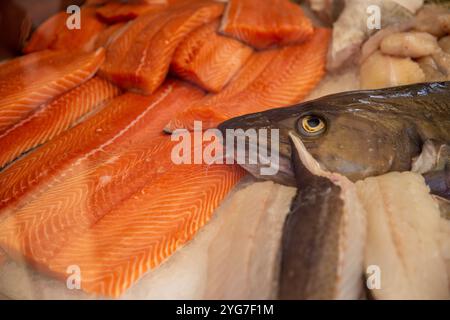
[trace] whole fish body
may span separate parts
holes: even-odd
[[[268,129],[267,141],[257,141],[263,145],[269,145],[271,129],[279,129],[279,169],[276,175],[262,177],[259,173],[260,164],[252,165],[244,164],[243,167],[260,178],[272,180],[288,185],[296,185],[291,160],[291,143],[288,132],[294,133],[301,139],[308,151],[326,171],[340,173],[353,181],[394,171],[408,171],[412,169],[414,160],[420,156],[424,145],[431,143],[437,146],[445,146],[450,144],[450,82],[420,84],[375,90],[345,92],[331,95],[296,105],[243,116],[226,121],[218,127],[223,133],[228,129]],[[444,162],[448,163],[448,156],[445,156]]]

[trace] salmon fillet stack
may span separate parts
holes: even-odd
[[[68,14],[62,11],[51,17],[36,30],[24,50],[26,55],[4,63],[0,71],[0,228],[0,262],[10,259],[33,267],[40,272],[65,281],[69,266],[79,266],[82,275],[81,288],[87,293],[103,297],[119,297],[146,273],[154,270],[177,250],[190,241],[209,220],[222,201],[245,174],[238,165],[204,163],[180,164],[173,158],[178,141],[166,133],[181,128],[192,130],[194,121],[202,121],[204,129],[216,127],[220,122],[235,116],[282,106],[301,101],[323,77],[330,30],[314,28],[298,6],[286,0],[257,1],[168,0],[125,3],[117,1],[90,2],[81,8],[81,29],[69,30],[66,26]],[[206,146],[207,142],[194,144],[185,151],[192,158]],[[194,140],[197,133],[187,133],[186,139]]]

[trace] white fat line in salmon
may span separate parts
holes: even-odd
[[[179,142],[173,148],[171,154],[171,159],[173,163],[178,165],[185,164],[225,164],[253,165],[259,167],[260,175],[277,175],[279,168],[279,129],[260,129],[226,129],[225,133],[225,137],[219,129],[209,129],[202,131],[202,121],[194,121],[194,130],[192,133],[186,129],[178,129],[173,131],[171,135],[171,141],[175,141]],[[266,143],[270,140],[270,146]]]

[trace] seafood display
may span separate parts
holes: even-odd
[[[110,0],[80,1],[66,8],[60,3],[35,25],[24,19],[17,52],[8,51],[0,65],[0,299],[279,299],[283,300],[450,299],[450,5],[426,1],[366,0]]]
[[[417,14],[404,22],[386,27],[377,33],[364,44],[361,50],[361,88],[379,88],[423,82],[445,81],[450,79],[450,57],[446,44],[449,30],[448,26],[450,19],[450,9],[434,5],[425,5]],[[379,70],[382,65],[384,71],[378,75],[374,70]]]

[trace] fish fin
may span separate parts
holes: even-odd
[[[424,143],[421,154],[417,158],[413,160],[412,167],[412,171],[423,175],[428,186],[429,186],[431,193],[446,199],[450,200],[450,145],[446,144],[446,143],[434,140],[428,140]]]

